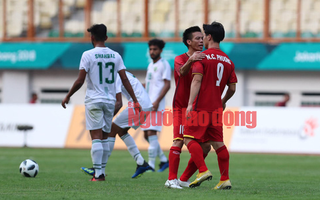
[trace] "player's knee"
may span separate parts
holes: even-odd
[[[112,130],[108,135],[108,137],[115,137],[117,133],[116,132],[112,132]]]
[[[144,137],[147,142],[148,140],[148,135],[145,131],[144,133]]]
[[[201,144],[204,153],[207,154],[210,152],[211,148],[211,147],[210,143],[202,143],[202,146]]]
[[[126,129],[120,129],[117,134],[118,134],[119,137],[121,137],[128,133]]]
[[[225,146],[226,145],[222,142],[212,142],[211,144],[215,151],[216,151],[221,147]]]
[[[174,140],[173,143],[173,145],[171,145],[177,147],[182,148],[183,144],[184,144],[183,140]]]
[[[109,134],[108,133],[103,131],[102,134],[102,139],[104,140],[108,138],[109,136]]]
[[[190,141],[191,143],[192,139],[188,138],[184,138],[184,140],[183,141],[186,146],[189,144]]]
[[[152,130],[148,130],[150,131],[147,131],[147,134],[148,136],[157,135],[157,131]]]

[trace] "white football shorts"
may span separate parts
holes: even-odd
[[[150,130],[155,130],[153,131],[161,132],[162,128],[163,112],[161,111],[151,111],[146,120],[145,126],[141,126],[141,130],[145,131]]]
[[[98,103],[85,104],[86,127],[87,130],[94,130],[101,129],[105,132],[109,133],[111,130],[111,126],[114,113],[114,108],[116,107],[112,104],[108,103],[98,102]]]
[[[136,129],[141,125],[140,120],[140,114],[138,117],[134,117],[135,113],[134,109],[132,108],[126,107],[122,112],[118,114],[118,116],[114,119],[113,123],[114,123],[118,126],[123,129],[131,127],[132,128]],[[143,121],[145,121],[147,119],[148,115],[152,109],[152,107],[148,108],[142,108],[142,112],[143,110],[145,112],[143,116],[144,117]],[[130,108],[130,112],[129,110]],[[130,118],[130,122],[129,120]]]

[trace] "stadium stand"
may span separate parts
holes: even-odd
[[[320,0],[270,0],[270,36],[274,38],[279,38],[296,37],[298,25],[298,21],[297,10],[300,9],[300,19],[301,37],[305,38],[320,37]],[[175,0],[150,0],[149,3],[149,37],[175,37],[175,19],[176,15],[175,11],[178,10],[178,31],[180,36],[185,27],[193,25],[201,25],[204,21],[204,11],[203,0],[178,0],[178,9],[175,8]],[[143,36],[145,27],[144,0],[120,0],[120,15],[117,14],[117,0],[94,0],[91,13],[91,23],[104,23],[108,25],[109,33],[111,37],[115,37],[120,29],[120,37],[139,37]],[[240,36],[246,38],[261,38],[263,35],[265,13],[264,0],[239,0],[240,4],[239,19],[239,28]],[[28,20],[29,0],[6,0],[6,23],[3,23],[3,13],[0,17],[0,36],[3,37],[4,24],[6,27],[7,37],[25,37],[28,27]],[[59,11],[59,0],[34,0],[34,24],[36,28],[36,35],[44,37],[57,37],[59,34],[58,17]],[[226,38],[233,38],[236,36],[237,24],[237,0],[208,0],[209,6],[208,21],[223,21],[227,33]],[[83,37],[84,33],[84,13],[86,6],[86,0],[63,0],[62,11],[63,9],[65,36],[70,37]],[[0,8],[2,14],[4,0],[0,0]],[[118,16],[120,16],[120,27],[118,27]],[[298,2],[301,2],[301,7],[298,8]]]
[[[237,64],[239,83],[239,95],[232,105],[271,106],[281,99],[283,92],[288,91],[293,96],[291,106],[320,106],[320,93],[317,87],[319,78],[319,57],[318,46],[320,39],[320,0],[185,0],[92,0],[91,13],[87,5],[88,0],[0,0],[0,39],[3,46],[10,45],[14,45],[16,41],[38,42],[45,47],[47,42],[59,41],[66,50],[61,51],[65,56],[57,57],[52,64],[43,64],[48,70],[27,69],[17,70],[18,74],[6,69],[11,67],[18,68],[19,64],[12,60],[7,62],[9,55],[13,55],[8,49],[2,48],[0,52],[4,70],[0,70],[0,93],[1,102],[8,102],[5,86],[1,82],[8,82],[12,76],[23,74],[23,80],[30,80],[31,89],[39,93],[39,103],[59,103],[64,96],[70,83],[69,81],[74,79],[74,71],[68,69],[78,69],[78,58],[75,62],[64,58],[72,54],[81,55],[74,50],[90,48],[89,37],[84,37],[88,24],[103,23],[108,26],[108,35],[111,43],[121,50],[123,54],[131,48],[130,43],[137,41],[145,42],[152,37],[160,37],[171,43],[181,40],[181,33],[186,27],[194,25],[202,26],[203,22],[221,21],[225,27],[226,31],[227,45],[223,47]],[[30,2],[34,3],[34,14],[35,36],[30,36],[29,16]],[[145,77],[145,72],[140,71],[142,66],[138,66],[127,57],[128,69],[137,70],[136,74],[142,81]],[[42,51],[36,49],[29,51],[15,51],[20,55],[27,55],[28,59],[35,59],[34,54]],[[265,33],[266,5],[269,1],[270,5],[269,22],[269,35]],[[279,51],[288,62],[278,62]],[[82,103],[83,99],[79,95],[72,103]],[[148,19],[146,19],[145,2],[149,2],[148,9]],[[165,54],[170,58],[174,57],[170,48]],[[58,85],[55,81],[58,74],[60,79]],[[59,8],[62,8],[63,15],[59,15]],[[292,52],[281,53],[284,49],[287,51],[292,49]],[[63,17],[63,23],[59,23],[59,18]],[[150,31],[144,31],[147,24]],[[59,38],[62,32],[66,38]],[[121,12],[117,13],[119,4]],[[30,84],[26,81],[20,85]],[[85,20],[88,15],[91,21]],[[301,38],[296,36],[301,32]],[[65,28],[60,32],[59,27]],[[297,29],[300,23],[300,31]]]
[[[235,37],[236,25],[236,10],[237,8],[236,1],[229,0],[225,1],[212,0],[208,2],[211,9],[210,8],[209,17],[209,21],[224,21],[224,26],[227,33],[226,37],[232,38]],[[218,6],[215,5],[220,5]]]

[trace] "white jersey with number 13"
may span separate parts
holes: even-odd
[[[84,52],[81,59],[79,68],[80,70],[84,69],[87,73],[86,82],[87,80],[87,88],[85,100],[86,104],[90,103],[103,102],[110,103],[114,104],[116,100],[116,84],[117,74],[119,70],[125,69],[125,67],[121,56],[116,52],[107,47],[95,47],[95,48]]]

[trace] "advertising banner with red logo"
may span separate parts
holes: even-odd
[[[256,127],[254,128],[248,128],[244,126],[235,126],[229,149],[233,152],[278,153],[310,154],[320,154],[320,129],[319,125],[320,115],[320,108],[295,108],[263,107],[242,107],[241,110],[244,111],[257,110]]]

